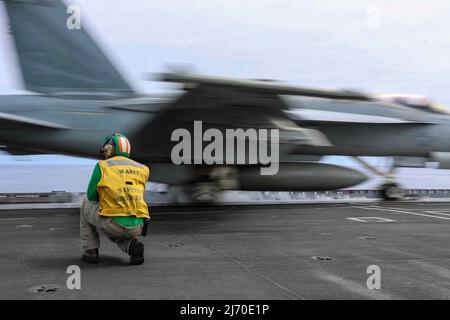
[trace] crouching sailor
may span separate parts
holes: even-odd
[[[87,191],[87,197],[83,202],[80,209],[80,231],[83,250],[82,260],[91,263],[97,263],[99,259],[99,252],[100,242],[98,233],[100,230],[124,252],[130,256],[130,264],[135,265],[144,263],[144,245],[139,239],[140,235],[145,235],[149,217],[148,208],[144,200],[145,187],[149,176],[149,171],[148,167],[130,159],[131,146],[129,140],[123,135],[117,133],[106,138],[101,151],[105,155],[105,160],[99,161],[95,167]]]

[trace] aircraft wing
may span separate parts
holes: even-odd
[[[425,118],[404,118],[389,116],[360,114],[335,111],[306,109],[302,108],[296,108],[298,109],[285,111],[288,116],[300,125],[312,126],[343,125],[349,126],[350,125],[366,125],[364,126],[373,125],[431,125],[436,124],[431,119]]]
[[[354,113],[346,113],[319,111],[319,115],[301,114],[295,112],[308,111],[301,108],[291,109],[284,99],[285,96],[300,96],[320,98],[325,101],[342,101],[341,105],[363,102],[363,105],[356,107],[365,107],[366,103],[377,109],[384,108],[368,95],[356,92],[341,90],[324,90],[292,86],[271,81],[251,80],[243,80],[228,78],[203,76],[183,73],[167,73],[160,75],[161,80],[170,82],[183,83],[185,91],[178,99],[162,110],[156,118],[139,130],[133,139],[141,151],[145,149],[149,158],[157,154],[160,160],[166,160],[175,142],[171,143],[171,133],[178,128],[184,128],[193,133],[193,121],[203,121],[203,131],[209,128],[217,128],[221,130],[237,128],[275,128],[280,129],[280,142],[284,142],[286,146],[280,153],[288,154],[299,145],[322,146],[328,146],[332,145],[325,135],[320,132],[321,126],[332,124],[355,125],[365,125],[432,124],[429,118],[411,116],[407,117],[399,117],[358,114],[358,108],[351,106]],[[408,115],[409,110],[401,110],[403,115]],[[357,117],[349,121],[350,116]]]
[[[186,91],[175,101],[163,109],[157,117],[134,134],[132,138],[136,147],[146,152],[146,158],[153,158],[157,154],[158,160],[166,161],[170,151],[176,142],[171,143],[171,134],[175,129],[182,128],[194,133],[193,125],[195,121],[202,121],[203,132],[209,128],[216,128],[223,132],[227,129],[280,129],[280,144],[285,147],[280,146],[280,153],[288,152],[288,149],[296,145],[330,146],[330,142],[320,131],[300,127],[283,112],[284,104],[277,95],[271,92],[256,91],[234,86],[224,86],[212,84],[198,84],[193,88]]]
[[[52,122],[42,120],[13,114],[5,113],[0,112],[0,127],[4,129],[20,129],[31,128],[54,129],[68,129],[68,127]]]
[[[15,132],[30,129],[62,130],[69,128],[67,127],[56,123],[33,118],[24,116],[0,112],[0,128],[10,130],[16,130],[12,132]],[[6,152],[12,155],[21,155],[42,154],[42,152],[37,151],[29,149],[22,149],[14,147],[8,146],[8,143],[0,145],[0,151]]]
[[[254,80],[245,80],[221,77],[215,77],[182,73],[164,73],[159,76],[163,81],[183,83],[187,89],[199,86],[207,86],[256,94],[271,95],[279,96],[282,104],[280,108],[286,113],[287,117],[299,125],[313,126],[330,125],[396,125],[401,124],[430,125],[435,123],[429,113],[420,111],[396,104],[383,102],[376,98],[363,93],[345,90],[328,90],[295,86],[285,84],[274,81]],[[307,98],[301,106],[295,106],[295,99],[302,99]]]
[[[266,80],[252,80],[207,76],[183,73],[162,73],[159,76],[162,81],[183,83],[189,86],[207,85],[214,86],[219,86],[223,88],[236,89],[268,94],[285,95],[299,95],[309,97],[349,100],[362,101],[372,101],[374,98],[359,92],[344,90],[328,90],[302,87],[285,84],[276,81]]]

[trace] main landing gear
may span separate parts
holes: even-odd
[[[392,165],[388,172],[385,173],[380,171],[363,159],[359,157],[355,156],[353,158],[361,164],[366,168],[374,173],[379,176],[384,178],[384,182],[380,186],[379,188],[382,198],[387,201],[395,201],[400,200],[404,198],[406,194],[406,190],[399,185],[396,181],[396,177],[395,172],[396,166]]]

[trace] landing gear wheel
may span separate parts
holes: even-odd
[[[217,185],[213,182],[198,182],[192,187],[191,194],[192,198],[197,202],[208,204],[216,202],[219,196],[220,192],[220,190]]]
[[[384,200],[391,201],[396,201],[402,199],[405,195],[405,191],[398,184],[394,183],[384,183],[380,188],[381,195]]]

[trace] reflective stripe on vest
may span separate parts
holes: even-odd
[[[107,160],[107,164],[109,167],[114,166],[122,166],[126,165],[135,167],[144,169],[145,166],[135,162],[128,159],[124,160]]]
[[[128,216],[133,215],[137,217],[149,218],[148,208],[144,200],[145,187],[149,176],[149,171],[148,167],[125,157],[117,156],[107,160],[99,161],[99,165],[101,170],[102,176],[97,188],[99,195],[99,214],[103,216]]]

